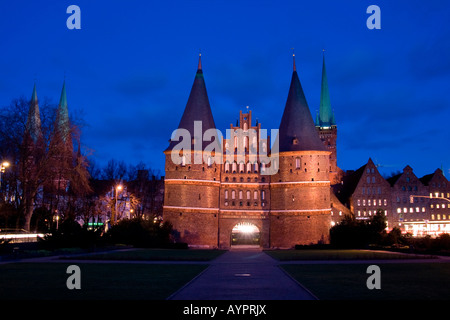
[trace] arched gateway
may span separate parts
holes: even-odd
[[[254,245],[260,246],[261,237],[261,233],[258,227],[252,223],[246,222],[237,223],[233,228],[231,232],[231,238],[230,242],[231,246],[248,245]]]

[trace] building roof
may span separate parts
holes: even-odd
[[[304,151],[308,150],[323,151],[327,150],[320,139],[311,114],[297,73],[294,59],[294,65],[289,92],[279,129],[279,152],[294,151]]]
[[[25,130],[30,136],[34,143],[37,143],[38,139],[42,138],[41,123],[40,114],[37,95],[36,88],[36,84],[34,84],[31,101],[30,103],[28,115]]]
[[[58,106],[56,118],[55,129],[60,133],[63,140],[66,141],[70,134],[70,129],[68,109],[67,99],[66,92],[65,82],[64,80],[59,104]]]
[[[187,129],[193,139],[203,139],[203,135],[207,129],[216,129],[208,97],[204,78],[202,68],[201,59],[201,55],[199,55],[198,67],[190,93],[185,109],[179,124],[178,129]],[[194,122],[199,121],[201,122],[201,131],[202,137],[195,137],[194,132]],[[171,141],[167,150],[170,150],[183,139],[179,139],[179,141]],[[203,149],[212,142],[210,141],[203,141],[202,148]],[[191,143],[192,150],[194,150],[195,144]]]
[[[325,127],[336,126],[333,112],[331,106],[327,77],[325,62],[325,55],[323,55],[322,79],[321,87],[321,91],[320,106],[318,118],[316,120],[316,126]]]

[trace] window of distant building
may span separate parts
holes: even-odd
[[[256,200],[258,199],[258,191],[254,191],[254,197],[253,195],[255,201]]]
[[[225,190],[224,197],[225,195],[225,199],[228,199],[229,194],[228,190]]]
[[[236,197],[236,191],[234,190],[232,190],[231,195],[232,199],[234,200]]]
[[[246,194],[248,201],[251,197],[251,192],[248,190],[246,193]]]
[[[241,190],[239,190],[239,199],[243,199],[243,191]]]
[[[263,189],[261,192],[261,199],[264,200],[265,200],[265,192]]]

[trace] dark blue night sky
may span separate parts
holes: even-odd
[[[419,177],[443,167],[446,177],[450,176],[449,122],[450,116],[450,1],[383,1],[379,0],[317,1],[89,1],[3,1],[0,6],[0,106],[9,105],[12,99],[22,96],[30,98],[35,78],[39,99],[47,97],[58,103],[65,74],[69,110],[72,115],[81,114],[88,126],[83,131],[82,142],[85,147],[96,151],[91,157],[100,165],[112,158],[134,164],[142,161],[164,174],[164,151],[172,132],[177,127],[187,101],[197,67],[198,53],[201,49],[204,75],[216,126],[223,131],[236,121],[239,112],[248,105],[265,129],[278,128],[287,97],[292,71],[292,48],[295,48],[297,69],[311,112],[315,116],[319,106],[322,60],[322,49],[325,49],[330,94],[338,128],[338,165],[343,169],[357,169],[371,157],[385,174],[411,166]],[[73,3],[81,8],[81,30],[68,30],[66,8]],[[366,8],[373,3],[381,8],[381,30],[368,30]]]

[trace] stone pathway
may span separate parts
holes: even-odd
[[[317,298],[284,272],[278,265],[279,262],[270,257],[259,249],[245,249],[243,250],[230,250],[211,262],[209,267],[202,273],[182,288],[168,298],[168,300],[314,300]]]

